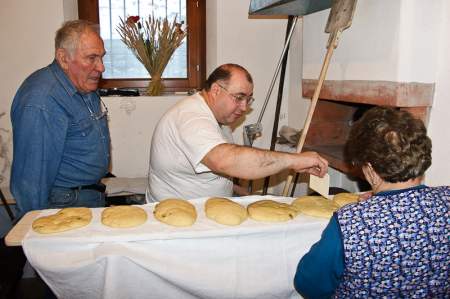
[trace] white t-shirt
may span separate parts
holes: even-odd
[[[200,162],[207,153],[217,145],[225,143],[233,143],[230,127],[219,125],[212,112],[200,94],[198,93],[180,101],[168,110],[160,120],[156,127],[152,137],[148,178],[147,201],[157,201],[167,198],[178,198],[189,199],[210,196],[231,196],[233,184],[230,178],[215,174],[205,165]]]

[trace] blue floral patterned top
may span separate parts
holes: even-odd
[[[379,193],[363,202],[345,206],[336,213],[323,233],[322,237],[300,261],[294,281],[296,289],[306,298],[381,298],[450,298],[450,279],[449,275],[450,255],[449,226],[450,187],[434,187],[418,186],[413,188]]]

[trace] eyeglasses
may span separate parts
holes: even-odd
[[[254,97],[241,94],[233,94],[229,92],[226,88],[216,82],[216,84],[229,94],[234,100],[236,104],[239,104],[244,103],[249,106],[255,101]]]
[[[100,101],[102,105],[103,109],[100,109],[99,114],[95,115],[92,116],[96,119],[94,120],[99,120],[107,116],[108,114],[108,109],[104,102],[103,102],[101,98],[100,97]],[[92,115],[92,113],[90,114]]]
[[[82,98],[86,106],[89,111],[90,115],[92,118],[92,119],[97,121],[103,118],[108,115],[108,111],[107,107],[100,97],[99,98],[102,105],[103,109],[99,109],[99,111],[97,114],[93,112],[93,110],[88,103],[84,97],[82,95]]]

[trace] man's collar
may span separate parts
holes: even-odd
[[[216,116],[214,112],[212,107],[213,103],[211,101],[210,95],[207,93],[209,92],[204,89],[202,89],[198,94],[202,99],[205,104],[208,108],[213,116],[216,120],[218,122],[219,126],[223,126],[223,124],[222,124],[218,121]]]
[[[77,90],[66,74],[55,59],[50,65],[50,68],[56,78],[61,84],[67,92],[68,94],[72,96],[78,92]]]

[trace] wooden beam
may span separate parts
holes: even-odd
[[[432,107],[434,92],[434,84],[430,83],[403,82],[381,81],[347,80],[326,80],[323,84],[319,98],[336,101],[383,106],[404,107]],[[318,80],[312,79],[302,79],[303,97],[312,98]]]

